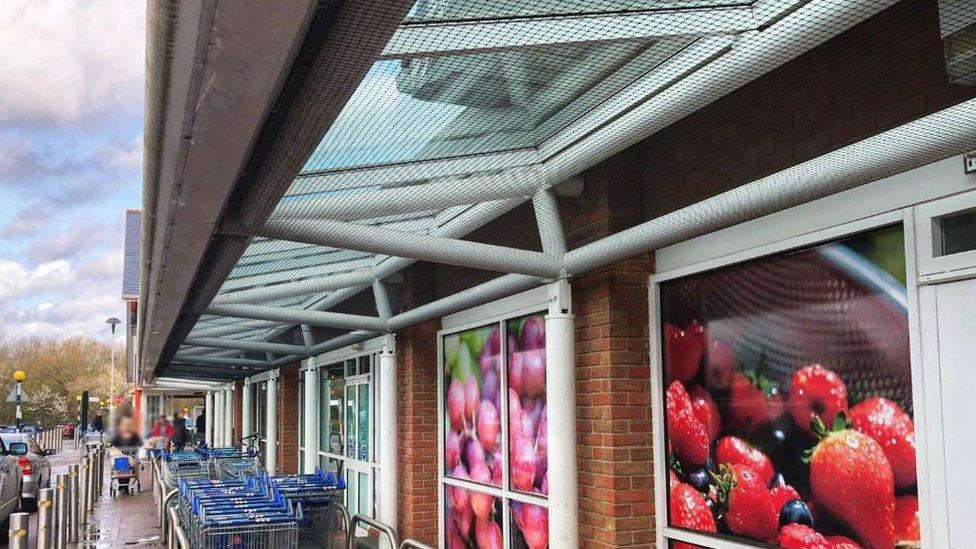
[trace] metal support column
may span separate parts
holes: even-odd
[[[205,396],[205,432],[203,435],[205,442],[210,446],[214,446],[213,437],[214,414],[213,397],[213,393],[208,391]]]
[[[315,358],[309,358],[308,362],[309,366],[304,373],[303,400],[304,408],[302,412],[304,419],[304,431],[302,435],[303,445],[305,449],[302,467],[304,473],[313,473],[318,464],[319,416],[319,371],[316,365]]]
[[[79,465],[75,464],[71,464],[68,468],[68,480],[70,497],[69,498],[69,524],[68,539],[69,543],[75,543],[78,539],[78,532],[80,511],[79,470]]]
[[[214,423],[213,428],[214,432],[213,441],[214,441],[213,446],[220,446],[224,445],[224,420],[223,418],[225,410],[224,403],[224,391],[220,389],[214,392],[214,401],[213,405],[214,413]]]
[[[265,429],[266,435],[266,440],[265,463],[267,471],[271,474],[276,474],[277,470],[277,395],[278,392],[277,371],[267,381],[266,404],[266,425]]]
[[[397,432],[398,428],[397,405],[397,373],[395,343],[395,337],[388,333],[385,345],[379,356],[379,371],[377,377],[379,388],[379,451],[378,455],[379,469],[379,482],[376,487],[380,495],[378,515],[381,522],[393,525],[397,524],[398,505],[397,501],[398,491],[398,479]]]
[[[549,523],[560,527],[550,529],[550,546],[571,549],[578,547],[578,493],[577,460],[575,353],[574,342],[574,318],[571,305],[571,290],[568,282],[564,279],[553,283],[549,287],[549,310],[546,319],[546,349],[547,423],[550,459],[548,471],[549,493]]]
[[[54,519],[53,507],[54,499],[54,490],[51,488],[44,488],[39,490],[38,497],[38,520],[37,549],[50,549],[53,547]]]
[[[228,446],[233,445],[233,387],[229,387],[224,390],[224,412],[223,417],[224,423],[223,432],[224,440],[223,445]]]
[[[253,435],[255,429],[252,425],[252,395],[253,389],[250,383],[245,381],[242,387],[242,430],[241,437],[247,437]]]

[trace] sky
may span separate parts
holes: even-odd
[[[107,340],[109,332],[105,319],[111,316],[123,317],[121,290],[123,220],[126,208],[141,207],[142,121],[143,117],[145,1],[136,0],[3,0],[0,4],[0,140],[0,324],[9,339],[31,338],[56,339],[81,335]]]

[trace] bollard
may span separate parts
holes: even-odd
[[[80,498],[79,489],[79,479],[78,477],[79,465],[73,464],[68,466],[69,494],[68,540],[69,543],[76,543],[78,535]]]
[[[80,474],[80,488],[79,509],[79,532],[83,532],[88,522],[89,479],[90,467],[88,459],[84,456],[81,461]]]
[[[29,517],[29,513],[12,513],[9,518],[9,547],[12,549],[28,549]]]
[[[100,445],[96,453],[98,476],[98,482],[96,492],[99,496],[103,493],[104,475],[104,453]]]
[[[54,490],[50,488],[39,489],[38,502],[38,520],[37,549],[53,549],[53,514]]]
[[[93,511],[96,498],[96,481],[97,477],[96,464],[93,455],[88,455],[86,458],[88,465],[87,494],[87,499],[85,503],[86,512],[90,513]]]
[[[58,474],[56,481],[56,495],[55,528],[54,545],[56,549],[65,549],[67,545],[68,513],[68,494],[67,492],[68,482],[66,474]]]

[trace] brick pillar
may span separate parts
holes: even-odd
[[[436,334],[441,324],[437,321],[430,321],[409,328],[397,334],[398,402],[398,415],[400,419],[398,437],[400,464],[398,472],[399,480],[399,521],[396,529],[402,538],[412,538],[437,547],[438,535],[437,439],[437,349]]]
[[[299,435],[298,431],[299,407],[299,362],[282,367],[279,372],[278,384],[277,407],[278,416],[277,421],[278,443],[277,468],[279,474],[295,474],[299,471],[298,462]]]
[[[578,453],[580,472],[580,547],[648,547],[654,544],[654,508],[650,377],[648,345],[647,277],[651,269],[651,260],[636,258],[618,263],[597,272],[573,279],[574,303],[576,310]]]

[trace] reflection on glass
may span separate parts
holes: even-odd
[[[649,40],[545,46],[524,50],[511,50],[420,58],[401,61],[376,61],[304,167],[302,173],[439,158],[535,147],[660,65],[687,43],[684,38],[656,41]]]
[[[369,504],[369,493],[368,489],[369,485],[369,479],[367,473],[358,473],[359,494],[358,495],[358,506],[359,512],[367,516],[372,517],[373,515],[372,509]]]
[[[358,374],[369,374],[371,369],[370,366],[372,355],[366,355],[359,357],[358,361],[359,367]]]
[[[358,442],[357,439],[358,433],[356,423],[357,418],[356,401],[356,396],[355,387],[351,386],[347,386],[346,397],[346,418],[347,448],[347,456],[354,459],[357,457]]]
[[[553,0],[418,0],[407,16],[407,22],[460,21],[475,19],[510,18],[556,15],[564,15],[640,11],[657,9],[700,8],[743,5],[752,4],[747,0]]]
[[[359,384],[358,389],[359,440],[360,445],[359,454],[359,460],[368,461],[370,457],[369,448],[369,444],[371,439],[369,431],[369,388],[368,384]]]
[[[548,467],[546,401],[546,343],[544,315],[539,314],[510,320],[506,322],[508,399],[508,413],[510,449],[510,487],[514,490],[544,494],[548,493],[547,471]]]
[[[511,511],[512,526],[511,533],[511,548],[516,549],[545,549],[549,544],[549,531],[548,510],[541,506],[513,501],[509,504]]]
[[[321,374],[320,411],[320,450],[342,456],[344,445],[344,436],[342,432],[343,420],[343,408],[342,403],[345,384],[344,377],[344,368],[342,362],[330,365],[323,369]]]
[[[445,485],[445,533],[448,549],[501,549],[503,545],[502,522],[502,503],[500,499],[481,492]]]
[[[831,546],[833,536],[848,536],[864,547],[890,548],[901,542],[919,545],[917,530],[897,532],[896,516],[911,515],[917,510],[915,454],[903,230],[900,225],[867,232],[825,244],[755,260],[666,282],[660,285],[668,463],[673,465],[669,481],[669,519],[672,526],[711,532],[728,532],[740,539],[769,543],[804,535],[808,546]]]
[[[445,475],[500,486],[502,481],[502,455],[500,403],[500,332],[498,324],[446,336],[443,343],[444,361],[445,410],[443,414],[445,443]]]

